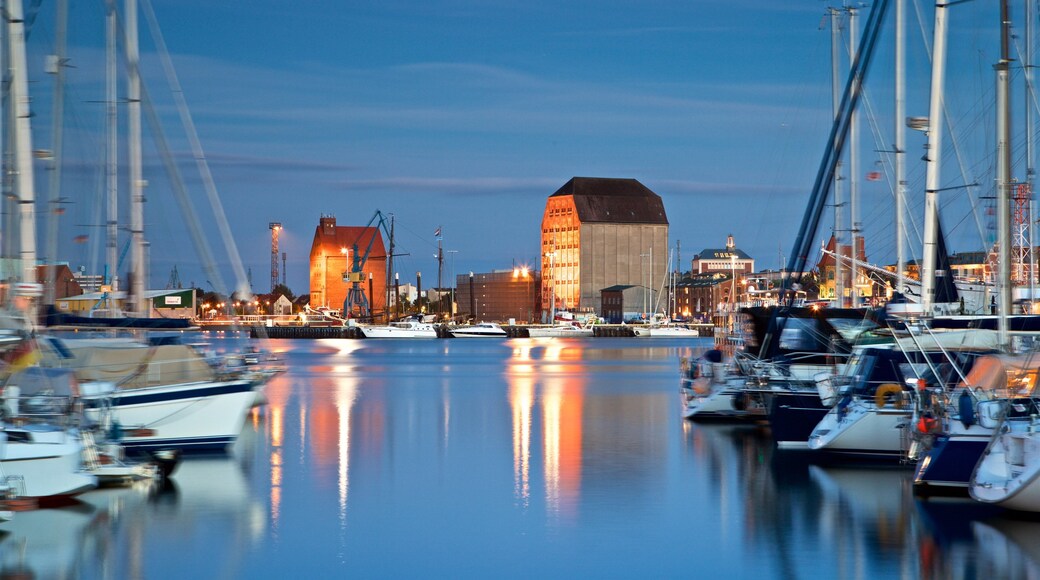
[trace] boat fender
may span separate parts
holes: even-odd
[[[965,428],[969,428],[977,422],[976,419],[974,409],[974,400],[966,388],[961,393],[958,400],[958,408],[961,421]]]
[[[939,426],[939,420],[930,413],[924,413],[919,420],[917,426],[919,432],[926,434],[938,432]]]
[[[902,394],[902,386],[892,383],[887,383],[879,386],[875,395],[875,403],[878,408],[884,407],[890,402],[895,409],[901,409],[903,405]]]
[[[109,435],[109,440],[117,442],[121,441],[123,437],[123,430],[121,424],[117,421],[113,421],[110,428]]]

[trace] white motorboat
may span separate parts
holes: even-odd
[[[499,325],[495,323],[482,322],[477,324],[457,327],[452,329],[452,335],[457,338],[505,338],[507,335],[506,331]]]
[[[368,325],[360,326],[361,331],[366,338],[437,338],[437,328],[432,324],[410,320],[405,321],[393,322],[387,325]]]
[[[46,336],[42,364],[70,368],[79,380],[87,417],[96,422],[110,415],[112,423],[107,426],[113,439],[123,444],[129,452],[149,452],[175,450],[186,452],[221,452],[234,442],[243,427],[247,412],[257,400],[257,392],[271,375],[242,365],[227,367],[216,365],[191,346],[180,344],[147,344],[136,341],[112,339],[61,340]]]
[[[561,323],[551,326],[534,326],[528,327],[528,336],[532,338],[550,338],[573,337],[588,337],[593,336],[594,332],[592,326],[582,326],[572,320],[571,322]]]

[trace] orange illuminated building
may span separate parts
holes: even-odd
[[[618,284],[659,287],[667,271],[669,246],[668,235],[669,225],[661,197],[634,179],[574,177],[548,198],[543,216],[541,232],[541,258],[542,278],[541,299],[543,313],[560,309],[599,313],[601,309],[601,290]]]
[[[360,274],[354,274],[368,301],[373,317],[384,316],[386,300],[386,253],[382,237],[377,227],[337,226],[335,216],[322,216],[314,237],[310,254],[310,306],[314,308],[325,307],[338,311],[342,309],[352,283],[344,280],[350,275],[356,256],[360,264]]]

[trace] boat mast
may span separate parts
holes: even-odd
[[[437,255],[438,265],[438,287],[437,285],[438,302],[437,309],[438,319],[441,319],[443,315],[442,304],[443,304],[442,297],[443,282],[442,278],[443,272],[443,263],[442,230],[442,226],[438,226],[436,231],[437,235],[438,251]]]
[[[114,276],[118,269],[117,256],[118,234],[118,122],[116,61],[117,57],[117,18],[115,0],[106,0],[106,138],[107,150],[106,158],[107,208],[106,231],[106,265],[103,284],[110,286],[113,292],[118,289]]]
[[[897,256],[896,289],[902,293],[904,286],[904,275],[906,267],[904,219],[905,209],[905,198],[907,187],[905,171],[905,148],[906,134],[905,115],[906,93],[905,87],[906,41],[905,18],[905,0],[896,0],[895,29],[895,164],[896,191],[895,217]]]
[[[858,277],[858,271],[857,262],[859,258],[858,251],[859,223],[858,225],[859,208],[859,115],[858,108],[852,111],[849,139],[850,211],[850,226],[851,240],[850,289],[851,307],[856,309],[859,305],[859,298],[857,285]],[[850,66],[856,60],[858,12],[856,8],[847,8],[849,16],[849,34]]]
[[[64,72],[66,61],[67,0],[58,0],[56,7],[56,34],[55,53],[50,60],[48,72],[55,75],[54,100],[52,104],[52,149],[49,160],[49,189],[47,233],[47,251],[49,256],[46,276],[47,284],[45,288],[45,304],[51,305],[55,304],[57,282],[56,277],[56,269],[58,250],[58,228],[62,158],[64,87]]]
[[[1007,0],[1001,0],[1000,8],[1001,30],[1001,58],[996,66],[997,130],[997,169],[996,182],[997,186],[998,246],[998,273],[997,288],[998,310],[1000,314],[998,326],[999,345],[1005,349],[1009,346],[1007,315],[1011,307],[1010,262],[1011,258],[1010,213],[1010,117],[1009,94],[1009,20]]]
[[[140,316],[150,316],[151,309],[147,305],[144,295],[147,277],[145,258],[144,219],[144,181],[142,171],[141,130],[141,93],[138,40],[137,0],[125,0],[125,20],[126,52],[128,67],[128,126],[129,132],[128,163],[130,186],[130,219],[132,271],[131,292],[133,298],[132,309]]]
[[[19,229],[19,252],[21,272],[19,278],[23,283],[36,284],[35,190],[34,185],[29,102],[23,9],[21,0],[11,0],[7,5],[7,23],[11,78],[9,97],[13,112],[14,167],[15,193],[18,201]]]
[[[947,44],[947,4],[938,3],[935,7],[931,89],[928,123],[928,137],[926,147],[926,176],[924,238],[921,273],[920,271],[922,310],[926,315],[931,314],[935,288],[934,274],[936,263],[938,212],[938,201],[940,185],[940,160],[942,149],[942,114]]]
[[[835,250],[837,255],[835,261],[835,307],[844,307],[844,287],[841,243],[843,235],[841,176],[841,161],[839,152],[833,175],[833,190],[832,194],[834,209],[834,217],[833,234],[835,241]],[[839,59],[841,50],[839,39],[841,10],[836,8],[829,8],[831,20],[831,49],[832,71],[832,105],[834,119],[838,117],[841,98],[839,83]]]

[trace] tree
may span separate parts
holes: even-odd
[[[284,295],[290,302],[295,301],[296,298],[290,289],[284,283],[275,285],[270,294],[273,297],[279,295]]]

